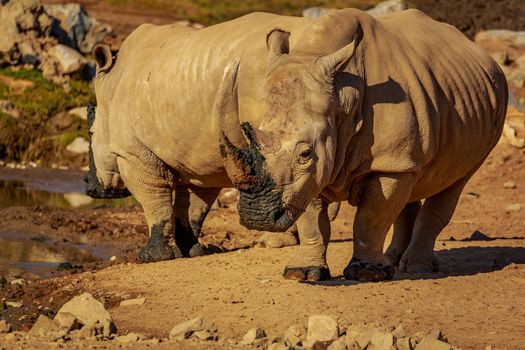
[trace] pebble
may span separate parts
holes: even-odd
[[[309,317],[308,323],[307,340],[313,342],[318,341],[322,342],[329,341],[333,341],[339,337],[339,327],[336,319],[330,316],[322,315],[314,315]]]
[[[305,327],[301,325],[292,325],[285,331],[284,336],[283,338],[286,344],[291,346],[295,346],[299,345],[302,341],[306,339],[306,337],[307,331]]]
[[[0,320],[0,334],[5,333],[10,333],[11,331],[11,325],[4,320]]]
[[[208,331],[212,333],[215,333],[217,329],[212,323],[200,316],[193,319],[177,325],[170,331],[169,336],[169,340],[181,340],[189,338],[194,332],[199,331]]]
[[[519,203],[512,203],[514,204],[509,204],[505,207],[506,211],[517,211],[521,210],[521,204]]]
[[[327,350],[347,350],[347,347],[344,341],[338,339],[334,341],[328,346]]]
[[[266,337],[266,333],[263,329],[259,327],[256,327],[251,329],[245,334],[241,343],[245,345],[249,345],[253,344],[256,340],[261,339]]]
[[[116,337],[116,341],[122,343],[127,343],[136,342],[142,339],[143,338],[142,335],[135,333],[132,332],[125,335],[120,336]]]
[[[513,181],[508,181],[504,183],[503,187],[506,189],[515,189],[517,186],[515,182]]]
[[[137,298],[131,299],[123,300],[120,302],[120,306],[139,306],[144,304],[146,300],[146,298],[142,297],[141,298]]]
[[[17,284],[21,285],[25,283],[25,280],[20,278],[21,279],[16,279],[11,281],[11,285],[15,285]]]
[[[115,256],[111,256],[110,259],[110,261],[116,261],[117,259],[117,257]]]
[[[14,301],[7,301],[6,300],[5,305],[12,308],[19,308],[23,306],[23,304],[22,302]]]

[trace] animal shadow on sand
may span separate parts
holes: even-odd
[[[394,281],[403,280],[438,279],[457,276],[469,276],[481,273],[488,273],[501,270],[511,264],[525,264],[525,247],[494,246],[488,247],[478,247],[464,247],[438,251],[434,252],[439,264],[439,271],[427,274],[413,274],[401,273],[397,271],[394,277]],[[328,286],[357,285],[365,282],[348,281],[344,280],[340,274],[327,281],[311,282],[301,282],[307,284]]]

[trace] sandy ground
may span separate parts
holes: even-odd
[[[342,325],[377,322],[389,326],[403,325],[408,333],[441,329],[452,344],[465,349],[479,349],[489,345],[509,349],[525,349],[525,192],[524,151],[500,144],[467,186],[450,225],[442,232],[436,246],[441,271],[428,275],[407,275],[397,274],[394,281],[378,283],[356,283],[343,280],[341,274],[351,256],[353,208],[345,204],[333,225],[333,232],[328,258],[334,279],[318,283],[299,283],[281,278],[282,270],[298,247],[239,249],[251,245],[261,233],[247,230],[238,224],[235,206],[213,210],[204,227],[203,241],[221,245],[229,252],[204,257],[141,265],[133,262],[134,255],[146,238],[144,220],[139,208],[116,209],[112,208],[57,210],[38,208],[9,208],[0,211],[3,231],[33,233],[40,232],[57,239],[67,237],[71,241],[80,240],[111,249],[118,258],[113,264],[86,265],[89,272],[68,271],[66,276],[0,290],[0,298],[23,300],[26,305],[22,309],[2,314],[18,329],[27,330],[46,306],[51,314],[73,295],[87,291],[104,300],[121,334],[131,331],[164,338],[175,324],[202,314],[218,324],[220,338],[239,341],[249,328],[260,325],[272,336],[280,336],[292,324],[306,324],[308,316],[315,314],[337,315]],[[137,296],[146,296],[146,304],[135,307],[117,307],[120,300]],[[472,241],[467,239],[477,230],[491,237],[491,241]],[[504,182],[513,181],[516,188],[504,188]],[[206,344],[191,344],[206,349]],[[31,216],[42,218],[35,223]]]

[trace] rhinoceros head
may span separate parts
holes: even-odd
[[[216,106],[220,119],[220,149],[226,170],[235,187],[240,190],[239,211],[241,224],[249,228],[270,231],[283,231],[289,228],[304,211],[311,200],[329,183],[334,165],[337,145],[337,124],[335,116],[338,110],[338,98],[334,85],[334,76],[350,59],[356,50],[354,41],[333,54],[322,57],[289,53],[289,33],[276,29],[267,35],[268,59],[268,69],[266,77],[266,87],[267,97],[262,125],[255,129],[247,123],[240,124],[237,101],[237,77],[240,65],[238,61],[227,68],[217,97]]]

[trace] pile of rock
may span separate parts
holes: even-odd
[[[387,0],[382,2],[381,2],[374,7],[366,11],[371,15],[375,17],[379,17],[385,15],[405,10],[409,7],[405,0]],[[336,10],[332,8],[316,7],[311,7],[303,10],[302,15],[303,17],[312,18],[317,18],[321,16],[330,12]]]
[[[501,141],[509,144],[517,148],[525,148],[525,41],[525,31],[497,30],[490,30],[478,33],[475,37],[475,42],[487,51],[499,65],[507,77],[509,88],[511,92],[509,99],[509,107]]]
[[[94,75],[94,65],[83,57],[82,53],[89,53],[96,42],[101,41],[111,33],[111,27],[100,23],[87,15],[83,8],[79,4],[51,5],[44,6],[37,0],[5,0],[0,3],[0,57],[0,65],[28,65],[42,71],[45,77],[59,84],[67,84],[70,75],[82,72],[89,78]]]

